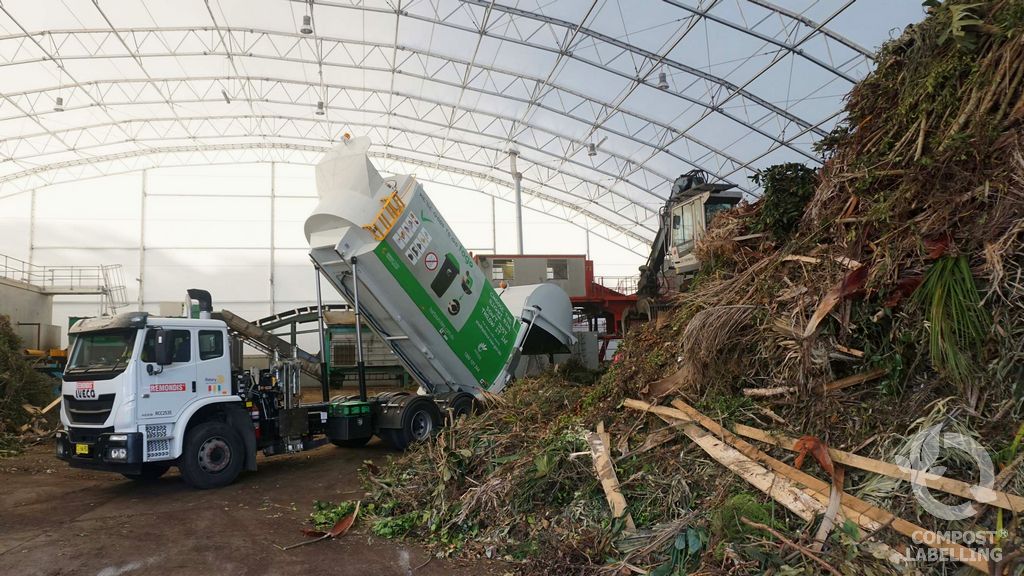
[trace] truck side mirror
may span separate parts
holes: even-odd
[[[154,358],[157,365],[166,366],[172,364],[173,360],[173,343],[168,333],[162,329],[156,329],[154,336]]]

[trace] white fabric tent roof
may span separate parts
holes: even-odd
[[[639,253],[656,232],[655,216],[676,175],[697,167],[756,196],[748,177],[755,169],[783,161],[819,162],[811,144],[837,124],[843,94],[872,68],[871,52],[894,31],[921,16],[919,3],[878,0],[312,0],[60,0],[2,0],[0,14],[0,196],[55,183],[162,166],[262,161],[311,163],[345,132],[370,135],[379,167],[509,198],[509,149],[518,150],[526,205],[585,227]],[[312,34],[302,32],[303,15],[311,16]]]

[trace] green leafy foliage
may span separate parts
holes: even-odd
[[[746,518],[754,522],[772,526],[773,522],[771,510],[768,506],[760,502],[752,493],[741,492],[727,498],[711,517],[711,531],[717,538],[728,542],[741,540],[754,529],[743,523],[741,518]]]
[[[405,514],[389,517],[380,518],[373,523],[371,530],[374,535],[385,538],[398,538],[403,537],[421,524],[421,514],[417,512],[410,512]]]
[[[927,322],[930,358],[934,366],[945,373],[951,380],[963,386],[967,385],[978,371],[977,362],[973,359],[980,356],[988,330],[989,319],[981,303],[981,298],[965,255],[941,257],[926,273],[924,281],[915,294],[916,304],[922,308]]]
[[[667,551],[669,558],[665,563],[650,572],[650,576],[684,576],[690,573],[688,569],[695,565],[703,552],[708,539],[708,534],[702,527],[690,527],[679,533]]]
[[[355,510],[355,503],[350,501],[345,501],[338,504],[328,501],[320,501],[318,500],[314,502],[314,508],[310,515],[310,521],[317,530],[325,531],[330,529],[340,520]]]
[[[792,236],[803,215],[807,204],[813,195],[817,182],[817,171],[799,163],[785,163],[769,167],[754,174],[750,179],[756,184],[763,187],[764,193],[759,203],[760,209],[752,226],[754,230],[770,233],[776,242],[785,242]]]
[[[952,39],[961,49],[972,50],[977,46],[977,37],[983,25],[983,21],[979,15],[979,10],[986,6],[986,2],[962,3],[950,1],[943,3],[938,0],[924,0],[923,5],[933,10],[941,17],[949,20],[949,25],[942,30],[939,37],[940,44],[945,43]]]
[[[0,314],[0,437],[5,437],[5,433],[16,434],[20,426],[29,421],[30,415],[21,406],[26,403],[37,406],[42,406],[48,403],[52,397],[51,390],[55,382],[35,370],[23,354],[23,343],[15,333],[9,317]],[[3,445],[0,456],[17,452],[19,441],[12,435],[2,441]],[[53,411],[54,417],[58,413]]]

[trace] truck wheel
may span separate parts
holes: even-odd
[[[395,450],[404,450],[413,443],[428,440],[436,430],[440,421],[440,414],[438,408],[430,399],[420,397],[412,399],[403,406],[401,416],[402,427],[398,429],[381,429],[381,435]]]
[[[456,420],[460,418],[474,414],[477,406],[475,399],[472,395],[466,394],[456,396],[448,406],[448,410],[446,415],[446,419]]]
[[[343,440],[332,440],[331,442],[336,446],[344,448],[357,448],[365,446],[373,436],[369,436],[364,438],[354,438]]]
[[[243,468],[245,456],[243,443],[234,429],[225,423],[214,420],[196,425],[186,436],[179,467],[184,481],[189,485],[198,489],[206,489],[226,486],[235,480]]]
[[[140,472],[136,474],[122,473],[124,477],[137,482],[151,482],[156,480],[163,476],[170,468],[171,464],[153,463],[143,463]]]

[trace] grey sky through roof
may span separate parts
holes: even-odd
[[[753,170],[784,161],[817,162],[812,143],[837,123],[843,95],[872,68],[871,53],[886,39],[923,15],[919,1],[606,0],[424,0],[312,1],[180,0],[168,1],[2,1],[0,9],[0,197],[44,185],[159,166],[265,161],[310,164],[344,132],[369,135],[379,167],[509,198],[509,149],[518,149],[526,205],[583,227],[639,253],[656,231],[655,216],[675,175],[698,167],[757,196],[749,177]],[[312,34],[301,31],[305,14],[311,15]]]

